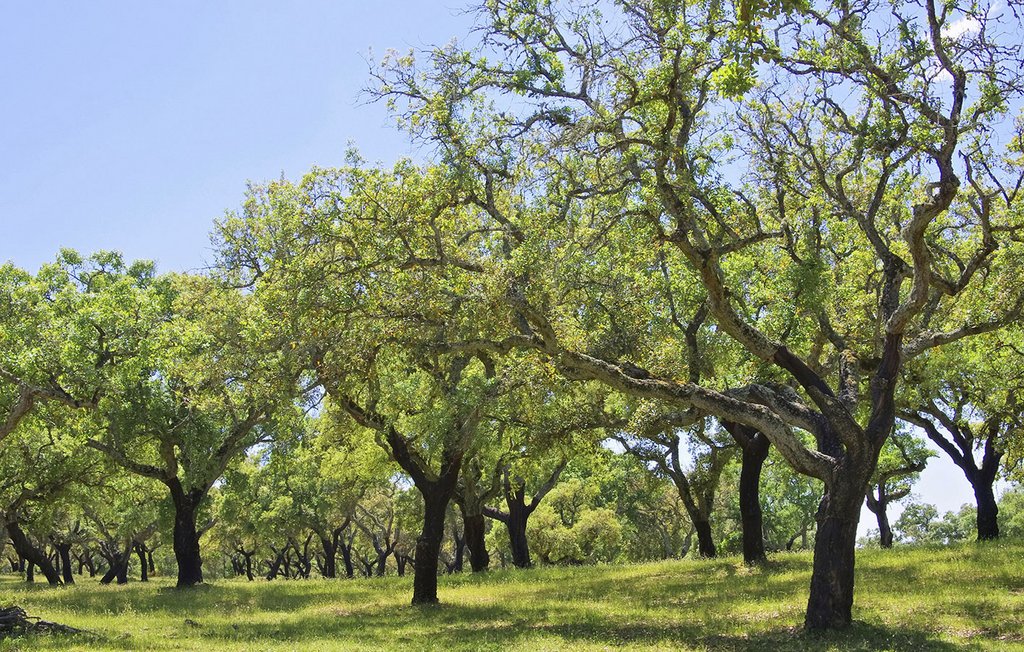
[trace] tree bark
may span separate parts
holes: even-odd
[[[693,522],[698,541],[698,552],[701,557],[710,558],[715,558],[717,551],[714,542],[712,529],[710,521],[702,518],[695,518]]]
[[[876,513],[876,518],[879,529],[880,542],[881,548],[892,548],[893,544],[893,534],[887,514],[887,510],[883,508]]]
[[[324,556],[324,563],[322,571],[323,578],[336,578],[336,564],[337,546],[333,536],[319,536]]]
[[[760,500],[760,479],[764,463],[769,453],[770,442],[764,434],[741,424],[722,422],[741,448],[741,468],[739,482],[739,503],[741,518],[743,554],[745,564],[757,564],[766,560],[764,537],[763,516]]]
[[[510,514],[506,524],[509,534],[513,565],[519,568],[530,568],[532,564],[527,535],[527,528],[529,513],[524,509],[514,509],[510,504]]]
[[[844,487],[846,495],[836,495],[833,487],[825,496],[819,509],[818,524],[814,547],[813,564],[810,592],[805,620],[805,628],[809,630],[823,630],[846,627],[852,622],[856,536],[861,504],[864,499],[864,492],[852,491]]]
[[[488,569],[490,558],[486,548],[484,515],[480,513],[476,514],[467,514],[463,510],[464,539],[469,555],[472,572],[482,572]]]
[[[26,560],[26,581],[34,581],[34,572],[31,565],[37,566],[46,578],[49,585],[61,585],[61,580],[60,576],[47,556],[24,532],[16,520],[7,520],[6,525],[7,533],[16,552]],[[33,579],[28,579],[31,573]]]
[[[146,548],[144,544],[140,543],[135,543],[135,551],[139,559],[140,567],[140,582],[148,582],[148,569],[146,555]]]
[[[375,562],[375,569],[374,574],[378,577],[385,577],[387,561],[391,551],[385,547],[379,549],[377,552],[377,558]]]
[[[64,585],[72,585],[75,583],[70,551],[71,547],[71,543],[55,543],[54,546],[58,554],[61,561],[61,568]]]
[[[266,578],[268,581],[276,579],[281,570],[281,566],[285,563],[285,550],[279,551],[272,546],[270,546],[271,550],[275,555],[273,560],[269,563]]]
[[[245,551],[240,548],[238,549],[244,560],[243,565],[243,569],[247,579],[247,581],[254,581],[254,576],[252,568],[252,557],[255,553],[255,549],[252,551]]]
[[[987,478],[979,478],[978,482],[972,483],[977,504],[976,524],[977,528],[977,537],[979,541],[995,539],[999,537],[998,516],[998,506],[994,494],[993,481],[987,481]]]
[[[116,580],[117,584],[126,584],[128,565],[133,549],[132,543],[130,541],[126,546],[123,552],[112,545],[109,546],[105,545],[103,555],[108,563],[108,569],[101,578],[100,583],[106,585]]]
[[[173,548],[178,568],[176,588],[187,588],[203,582],[202,565],[199,540],[200,536],[196,524],[198,506],[205,494],[198,490],[185,491],[177,478],[172,478],[167,484],[170,490],[174,507]]]
[[[901,417],[923,429],[928,437],[960,468],[971,485],[976,498],[976,523],[978,540],[990,540],[999,537],[998,510],[994,497],[993,487],[1003,453],[996,444],[1000,435],[999,420],[991,417],[977,432],[969,426],[962,426],[933,409],[924,409],[925,413],[939,421],[951,437],[945,437],[930,419],[914,411],[904,412]],[[982,457],[980,463],[975,458],[974,449],[979,443],[983,443]]]
[[[352,545],[351,541],[342,541],[339,546],[342,556],[346,577],[350,579],[354,578],[354,566],[352,556]]]
[[[449,573],[462,572],[464,565],[465,550],[466,548],[464,534],[464,527],[461,534],[457,528],[453,527],[452,534],[454,553],[452,566],[448,569]]]
[[[868,492],[866,498],[866,504],[869,510],[875,515],[879,530],[879,535],[880,547],[888,549],[893,547],[893,534],[887,512],[887,506],[892,501],[886,493],[885,482],[883,479],[879,485]],[[878,495],[873,495],[876,490]]]
[[[424,502],[424,511],[423,528],[417,540],[414,564],[414,582],[412,604],[430,604],[437,603],[437,579],[440,548],[444,533],[444,524],[447,505],[451,495],[450,491],[446,493],[436,488],[428,489],[424,487],[420,489]]]

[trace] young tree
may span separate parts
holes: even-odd
[[[731,441],[724,443],[707,431],[706,420],[702,419],[690,427],[689,448],[693,460],[692,469],[682,459],[684,442],[677,430],[668,425],[653,429],[645,426],[645,433],[640,437],[623,434],[614,437],[628,452],[654,467],[674,483],[697,535],[699,556],[713,558],[717,552],[713,537],[711,517],[715,502],[715,495],[723,469],[731,459],[734,448]]]
[[[506,509],[484,506],[484,514],[488,517],[504,524],[507,529],[512,563],[518,568],[528,568],[532,566],[527,530],[530,517],[544,498],[556,485],[561,473],[569,461],[564,457],[544,470],[537,468],[537,459],[515,463],[502,464],[501,475],[501,493]],[[531,495],[527,489],[528,481],[522,474],[525,468],[534,472],[530,474],[537,476],[536,488]]]
[[[483,455],[479,452],[463,465],[461,476],[455,492],[454,499],[459,508],[464,527],[463,536],[470,559],[470,564],[473,572],[482,572],[488,569],[490,559],[486,545],[486,529],[484,514],[487,503],[497,496],[501,490],[500,472],[504,465],[502,459],[495,460],[485,460],[489,469],[489,477],[485,476],[481,463]]]
[[[248,298],[202,277],[178,276],[167,279],[162,327],[150,335],[149,353],[134,360],[133,373],[120,377],[118,391],[102,398],[97,434],[87,443],[130,472],[159,481],[167,488],[174,508],[173,548],[178,567],[177,586],[183,589],[203,582],[200,538],[208,526],[198,523],[198,515],[211,488],[232,461],[257,443],[269,441],[275,429],[293,416],[294,375],[274,350],[281,343],[270,341],[271,325],[261,321]]]
[[[882,548],[891,548],[893,543],[893,534],[887,511],[889,505],[908,496],[920,472],[924,470],[928,458],[934,455],[925,447],[924,442],[905,432],[896,431],[887,442],[880,455],[879,460],[866,497],[866,506],[875,515],[878,523],[880,544]]]
[[[1007,443],[1024,424],[1024,410],[1016,399],[1024,386],[1024,357],[1014,343],[1019,340],[1019,332],[1009,331],[971,340],[937,352],[923,361],[924,380],[916,386],[909,408],[900,412],[901,419],[920,428],[963,472],[975,495],[977,511],[977,537],[980,541],[999,537],[998,510],[994,489]]]

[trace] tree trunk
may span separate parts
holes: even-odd
[[[893,534],[887,514],[887,505],[879,505],[879,509],[875,512],[877,523],[879,528],[880,544],[882,548],[892,548],[893,544]]]
[[[323,577],[328,578],[336,578],[336,562],[337,546],[331,536],[319,536],[322,547],[324,556],[324,562],[322,572]]]
[[[240,552],[244,560],[243,567],[244,572],[248,581],[254,581],[254,576],[252,568],[252,557],[255,552],[255,550],[248,552],[245,551],[240,548]]]
[[[32,561],[27,561],[25,568],[25,581],[28,583],[35,583],[35,575],[34,573],[35,565]]]
[[[57,585],[61,584],[60,576],[44,552],[36,546],[20,527],[19,522],[11,520],[6,523],[7,533],[16,552],[26,560],[26,581],[34,581],[34,570],[31,565],[38,566],[50,585]]]
[[[354,566],[352,556],[352,549],[351,542],[342,542],[339,547],[342,554],[343,563],[345,568],[346,577],[350,579],[354,578]]]
[[[444,524],[447,505],[451,496],[451,490],[446,492],[438,487],[421,487],[420,490],[424,500],[424,510],[423,529],[417,540],[414,562],[414,580],[412,604],[430,604],[437,603],[437,582],[439,555],[444,532]]]
[[[385,576],[386,570],[387,560],[390,555],[390,551],[386,548],[381,548],[378,552],[375,564],[375,576],[380,577]]]
[[[465,548],[465,541],[464,536],[460,536],[457,528],[453,528],[452,535],[454,551],[453,563],[449,569],[449,573],[458,572],[462,572],[464,564]]]
[[[102,555],[108,564],[108,569],[101,578],[100,583],[104,585],[108,584],[116,580],[118,584],[127,584],[127,569],[132,551],[132,544],[129,542],[123,552],[114,546],[104,544]]]
[[[876,520],[878,525],[880,546],[887,549],[892,548],[893,544],[893,533],[890,524],[887,512],[887,505],[894,500],[886,492],[886,480],[884,479],[868,490],[866,497],[866,505],[871,512],[876,515]]]
[[[512,557],[513,565],[518,568],[530,568],[532,564],[528,542],[527,531],[528,514],[517,510],[517,513],[510,514],[506,525],[509,533],[510,541],[510,550]]]
[[[809,598],[805,620],[805,628],[809,630],[826,630],[848,626],[852,620],[856,536],[861,503],[865,500],[863,491],[853,499],[832,499],[830,490],[823,499],[819,512],[813,559],[813,566]],[[849,490],[852,495],[858,492]]]
[[[756,564],[766,560],[763,530],[763,516],[760,501],[760,479],[764,463],[768,456],[770,444],[768,439],[761,433],[756,433],[742,448],[741,467],[739,483],[739,503],[741,518],[743,554],[745,564]]]
[[[177,588],[187,588],[203,582],[202,565],[199,540],[200,536],[196,526],[197,509],[205,493],[196,489],[185,493],[178,479],[174,478],[168,484],[174,506],[173,548],[178,568],[177,581]]]
[[[131,543],[124,552],[124,553],[117,567],[116,578],[117,585],[123,585],[128,583],[128,569],[132,551]]]
[[[693,525],[697,534],[698,544],[698,553],[701,557],[714,558],[717,553],[713,538],[712,528],[709,520],[698,518],[693,520]]]
[[[64,584],[71,585],[75,583],[74,578],[70,550],[72,545],[68,543],[54,544],[61,561],[61,567]]]
[[[977,537],[979,541],[995,539],[999,537],[998,517],[998,508],[994,494],[992,481],[987,481],[987,478],[979,478],[976,482],[972,482],[977,504],[976,524],[977,528]]]
[[[285,560],[284,551],[279,551],[271,546],[271,550],[275,556],[273,560],[269,565],[268,571],[266,578],[268,581],[276,579]]]
[[[472,572],[482,572],[488,569],[490,559],[486,548],[485,535],[485,523],[483,513],[468,515],[463,511],[464,533],[464,540],[469,553]]]
[[[135,543],[135,551],[139,558],[140,568],[140,582],[148,582],[148,569],[146,555],[146,549],[144,544]]]

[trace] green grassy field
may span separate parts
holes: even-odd
[[[953,547],[862,551],[858,558],[855,625],[843,632],[815,638],[799,631],[809,578],[810,556],[804,553],[776,555],[765,568],[747,569],[737,557],[710,561],[676,561],[636,565],[503,571],[441,578],[441,606],[429,608],[409,606],[410,578],[396,578],[350,581],[218,581],[191,591],[175,591],[167,580],[102,587],[94,580],[59,589],[25,584],[12,575],[0,578],[0,604],[17,603],[36,616],[90,630],[90,634],[66,637],[32,636],[0,640],[0,650],[76,649],[149,650],[191,649],[256,650],[599,650],[606,649],[763,650],[821,650],[1024,649],[1024,541]]]

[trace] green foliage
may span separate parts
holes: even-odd
[[[596,507],[597,486],[578,478],[570,478],[559,483],[530,518],[527,530],[532,551],[545,563],[575,564],[609,562],[618,556],[623,527],[614,511],[606,507]]]
[[[947,512],[940,518],[935,506],[924,503],[912,502],[906,505],[900,516],[893,525],[894,534],[899,541],[918,544],[949,544],[967,541],[975,536],[975,508],[967,503],[957,512]]]

